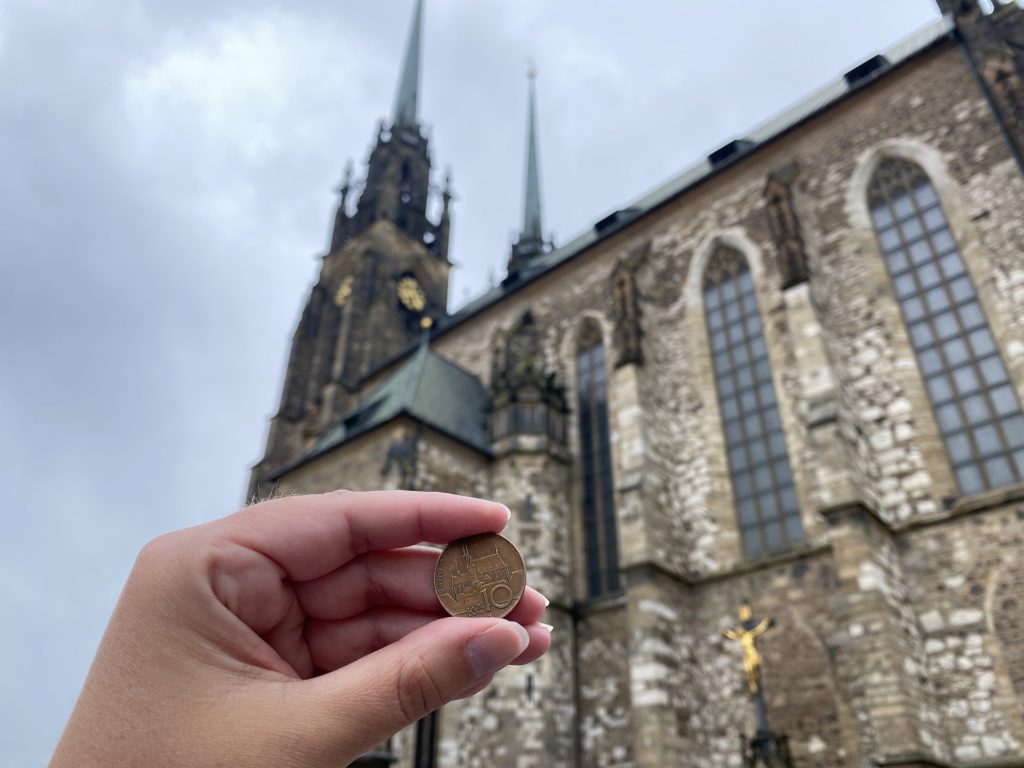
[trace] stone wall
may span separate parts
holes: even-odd
[[[892,759],[923,754],[942,758],[945,752],[937,716],[932,682],[923,672],[923,647],[893,531],[875,514],[862,506],[852,505],[828,514],[837,585],[827,604],[837,629],[829,640],[836,659],[837,682],[859,726],[853,738],[847,740],[847,750],[861,763],[870,759]]]
[[[905,572],[924,642],[926,674],[934,683],[943,732],[950,755],[959,762],[1024,754],[1024,639],[1021,632],[1021,606],[1024,587],[1024,505],[1016,504],[912,530],[900,541]]]
[[[494,498],[507,504],[504,500],[494,494],[490,486],[489,461],[480,453],[428,428],[419,427],[415,479],[409,486],[414,490],[440,491],[484,498]]]
[[[282,495],[297,493],[321,493],[339,489],[362,491],[398,487],[393,481],[389,484],[382,471],[386,464],[389,446],[396,442],[404,441],[415,431],[415,425],[402,421],[396,421],[355,439],[340,450],[331,451],[288,472],[276,483],[275,494]]]
[[[545,452],[507,454],[495,462],[491,474],[490,496],[508,505],[514,514],[506,532],[523,554],[531,584],[557,605],[570,606],[573,599],[572,578],[574,561],[572,543],[573,515],[568,495],[569,483],[569,468],[564,461]]]
[[[576,761],[576,668],[572,618],[564,611],[556,609],[549,612],[546,621],[554,626],[552,648],[540,661],[525,667],[511,667],[499,672],[487,690],[469,699],[452,703],[442,709],[438,766],[484,766],[496,768],[572,768],[593,763]]]
[[[578,621],[576,629],[577,701],[577,722],[579,745],[579,764],[596,768],[632,768],[636,765],[632,742],[631,685],[629,675],[629,653],[630,639],[627,627],[624,600],[597,606]]]
[[[629,638],[629,666],[630,698],[634,726],[632,740],[636,766],[688,765],[693,758],[694,735],[688,724],[702,706],[695,665],[694,604],[688,588],[671,576],[649,568],[639,567],[628,571],[627,586]]]

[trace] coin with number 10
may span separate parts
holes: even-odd
[[[455,540],[444,549],[436,565],[434,577],[435,591],[444,609],[453,616],[470,617],[502,617],[511,612],[523,594],[526,584],[526,571],[522,556],[512,542],[498,534],[486,533]]]

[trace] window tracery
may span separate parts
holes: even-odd
[[[933,184],[920,166],[901,158],[887,158],[877,167],[868,191],[870,213],[877,237],[959,489],[965,495],[1024,481],[1024,414],[952,232]]]
[[[746,555],[760,555],[778,551],[803,538],[799,506],[777,403],[770,362],[751,272],[746,259],[735,248],[719,245],[705,269],[703,285],[705,314],[728,459],[743,549]]]

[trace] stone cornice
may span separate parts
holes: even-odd
[[[695,588],[798,561],[817,557],[831,551],[832,547],[828,541],[814,541],[801,544],[779,553],[768,556],[743,560],[724,570],[712,573],[683,575],[669,569],[659,563],[652,561],[638,561],[625,566],[622,570],[627,578],[627,583],[636,582],[654,575],[666,577],[688,588]]]
[[[619,593],[585,601],[578,601],[573,604],[571,611],[574,619],[578,621],[593,615],[625,608],[627,604],[627,598],[625,593],[619,591]]]
[[[897,537],[922,528],[935,526],[999,509],[1016,502],[1024,502],[1024,483],[956,499],[947,510],[926,515],[922,515],[897,523],[889,522],[876,511],[862,502],[854,501],[819,510],[819,514],[823,516],[830,525],[836,525],[844,518],[854,515],[860,515],[870,520],[880,528]]]

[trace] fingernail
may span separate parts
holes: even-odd
[[[543,596],[545,607],[549,606],[550,604],[550,600],[547,598]]]
[[[502,505],[506,513],[506,523],[508,523],[511,519],[512,514],[510,509],[507,505]]]
[[[465,654],[475,674],[478,678],[495,672],[505,666],[523,652],[529,644],[529,635],[526,629],[517,623],[505,621],[468,640],[465,646]],[[508,626],[515,630],[514,635],[508,631]]]
[[[546,630],[549,634],[552,633],[554,628],[553,626],[545,623],[539,622],[536,625]]]

